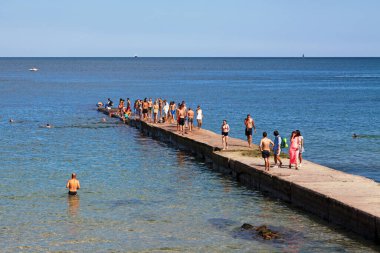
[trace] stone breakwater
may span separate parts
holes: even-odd
[[[374,181],[363,177],[349,174],[304,160],[303,165],[299,170],[285,168],[273,168],[268,172],[264,171],[264,163],[262,158],[247,156],[247,142],[236,138],[230,138],[228,151],[222,151],[221,135],[202,129],[183,135],[176,131],[176,126],[172,124],[156,124],[140,121],[137,117],[126,120],[126,124],[138,129],[145,135],[170,144],[184,150],[188,151],[212,164],[213,169],[230,175],[235,179],[245,185],[269,194],[317,216],[324,220],[342,227],[380,244],[380,185]],[[117,111],[100,108],[97,110],[108,115]],[[284,165],[288,165],[288,159],[283,159]]]

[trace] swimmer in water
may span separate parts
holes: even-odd
[[[14,119],[10,118],[12,119],[9,119],[9,123],[14,123]]]
[[[352,138],[357,138],[358,136],[355,132],[352,136]]]
[[[102,122],[106,122],[106,118],[103,117],[101,121]]]
[[[53,127],[49,124],[46,124],[46,128],[51,128]]]

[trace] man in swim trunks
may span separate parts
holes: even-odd
[[[260,142],[260,150],[262,153],[262,157],[264,158],[265,164],[265,170],[269,171],[270,165],[270,161],[269,161],[271,145],[274,146],[274,143],[268,138],[267,137],[267,133],[265,132],[263,132],[263,137]]]
[[[193,128],[193,126],[194,112],[189,106],[189,109],[187,113],[189,128],[189,132],[191,132]]]
[[[183,104],[181,105],[180,106],[178,110],[178,115],[179,121],[178,119],[179,129],[182,133],[182,135],[184,135],[184,131],[185,119],[186,113],[184,105]]]
[[[247,140],[249,145],[249,147],[251,147],[252,141],[252,128],[253,128],[255,133],[256,133],[256,129],[254,121],[251,117],[249,113],[247,116],[247,117],[244,122],[245,126],[246,126],[245,131],[245,135],[247,136]]]
[[[142,104],[142,107],[143,111],[142,109],[143,116],[143,120],[146,120],[148,117],[148,110],[149,104],[147,100],[147,98],[145,98]]]
[[[69,179],[66,185],[66,189],[67,187],[69,190],[68,194],[73,196],[76,195],[77,195],[77,190],[81,189],[80,188],[80,183],[78,179],[77,181],[76,174],[74,173],[72,173],[70,181]]]

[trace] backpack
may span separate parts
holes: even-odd
[[[281,148],[288,148],[287,138],[282,138],[281,143]]]

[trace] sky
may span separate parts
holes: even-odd
[[[63,1],[45,0],[0,0],[0,57],[130,57],[136,55],[143,57],[297,57],[303,55],[313,57],[380,57],[380,0],[374,0],[235,0],[134,0],[67,0]]]

